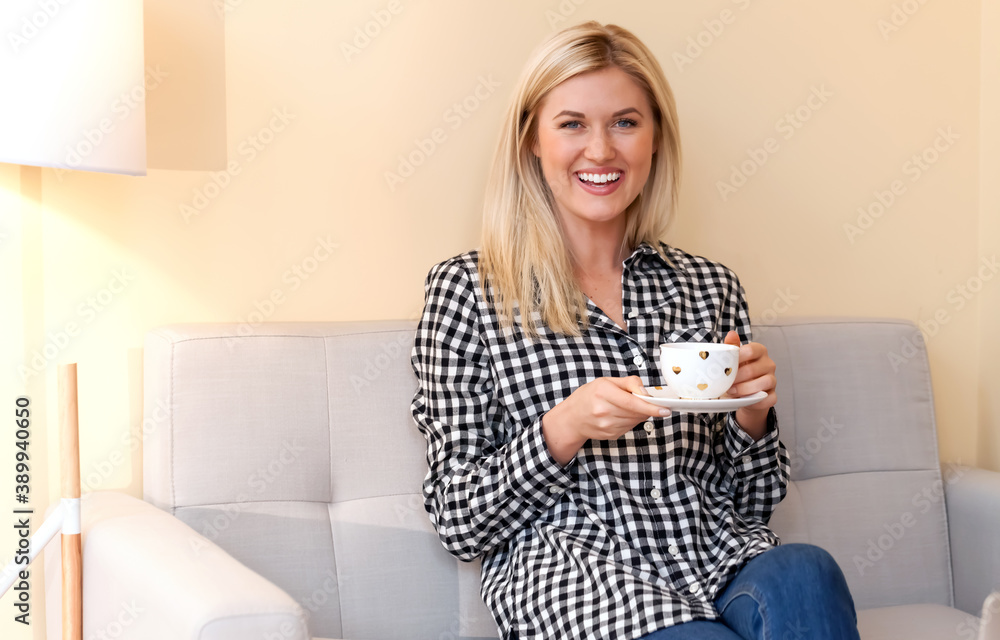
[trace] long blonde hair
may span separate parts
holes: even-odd
[[[479,259],[480,279],[484,292],[489,291],[504,328],[512,330],[517,323],[528,338],[538,337],[536,319],[555,332],[573,336],[580,335],[580,324],[587,326],[586,298],[574,279],[572,264],[556,217],[553,197],[543,175],[539,159],[531,151],[537,137],[537,111],[551,89],[577,75],[616,66],[633,78],[647,95],[654,114],[656,147],[648,180],[637,198],[627,207],[624,243],[629,252],[644,241],[663,254],[659,243],[676,208],[680,173],[680,146],[674,97],[660,66],[648,48],[629,31],[615,25],[602,25],[592,20],[557,32],[537,49],[523,71],[505,117],[486,188],[481,249]]]

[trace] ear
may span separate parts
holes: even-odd
[[[534,140],[532,143],[532,152],[536,157],[540,157],[540,146],[539,141],[536,135]]]

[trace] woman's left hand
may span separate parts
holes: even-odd
[[[739,364],[736,379],[726,395],[734,397],[742,397],[762,391],[767,391],[767,397],[752,405],[738,409],[736,413],[736,420],[741,429],[756,440],[765,434],[767,426],[767,416],[769,409],[776,404],[776,389],[775,363],[768,355],[766,346],[753,342],[741,345],[739,335],[736,331],[730,331],[725,338],[724,343],[739,346]]]

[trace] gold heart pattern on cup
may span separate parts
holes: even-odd
[[[680,374],[681,370],[681,367],[676,366],[672,368],[672,371],[676,374]]]
[[[708,384],[706,383],[699,383],[696,387],[700,390],[705,390],[708,386]]]
[[[725,375],[729,376],[733,368],[725,368],[724,371]]]
[[[709,352],[707,351],[700,351],[699,354],[700,356],[703,360],[708,358],[709,356]]]

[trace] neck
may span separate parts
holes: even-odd
[[[624,245],[624,219],[621,215],[618,219],[601,224],[563,225],[564,238],[575,268],[593,276],[598,274],[620,272],[628,250]]]

